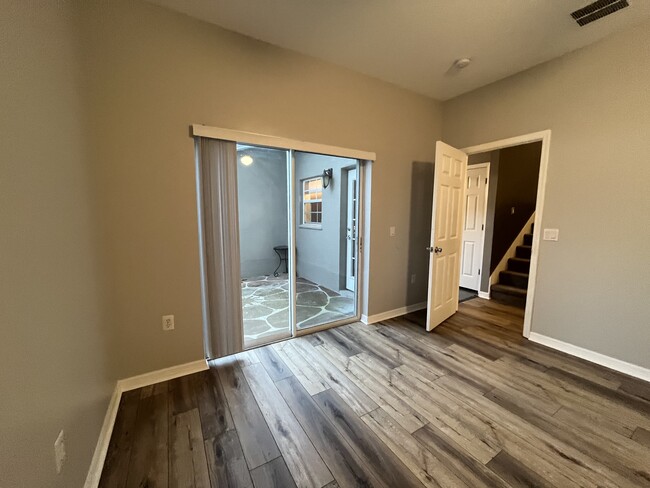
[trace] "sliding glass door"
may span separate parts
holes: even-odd
[[[295,232],[296,252],[296,326],[299,331],[309,328],[356,317],[357,311],[356,287],[353,279],[348,279],[350,274],[356,277],[357,231],[357,197],[356,182],[357,160],[295,151],[295,195],[297,223]],[[351,183],[355,190],[348,190]]]
[[[237,144],[237,185],[243,329],[245,347],[282,339],[292,335],[292,318],[291,283],[289,271],[292,267],[290,248],[290,214],[289,195],[290,152],[285,150]]]
[[[242,144],[237,144],[237,192],[243,332],[244,346],[248,348],[294,336],[314,327],[324,327],[358,318],[358,246],[359,187],[357,183],[359,164],[357,160],[331,156]]]

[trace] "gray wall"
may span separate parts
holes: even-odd
[[[238,160],[238,188],[241,266],[241,275],[244,279],[264,275],[271,275],[280,262],[278,256],[273,250],[273,246],[288,245],[287,183],[288,179],[287,162],[287,155],[286,151],[262,148],[244,147],[238,153],[238,159],[243,153],[253,157],[254,161],[250,166],[244,166]],[[278,273],[285,270],[284,263]]]
[[[407,277],[410,283],[411,277],[415,277],[415,283],[409,287],[407,298],[407,304],[415,304],[426,302],[427,298],[428,276],[429,259],[430,253],[425,249],[430,245],[433,195],[434,163],[423,161],[413,161],[410,169],[411,177],[411,189],[409,222],[408,271]],[[396,231],[403,231],[398,224]]]
[[[409,219],[411,192],[411,161],[433,161],[436,141],[442,132],[440,103],[348,70],[254,40],[141,1],[107,2],[88,0],[79,7],[78,48],[83,58],[86,101],[92,120],[90,131],[93,171],[102,189],[97,192],[110,288],[108,317],[120,345],[114,354],[121,378],[202,358],[203,354],[193,141],[188,135],[188,124],[198,123],[376,152],[377,160],[373,167],[369,295],[365,313],[375,314],[407,305],[409,289],[426,293],[426,278],[412,286],[409,282]],[[176,329],[172,332],[161,331],[160,316],[169,313],[176,315]],[[388,226],[397,225],[398,235],[388,240]]]
[[[107,290],[99,252],[101,238],[94,196],[100,191],[92,185],[93,166],[87,152],[87,118],[82,97],[81,69],[73,25],[73,13],[66,2],[29,2],[0,0],[0,156],[0,357],[0,484],[3,488],[48,487],[82,487],[117,376],[110,356],[116,350],[113,332],[115,325],[105,321]],[[56,475],[53,445],[61,428],[66,434],[67,461],[61,474]]]
[[[355,167],[356,160],[305,153],[295,153],[297,228],[296,235],[297,275],[336,291],[345,287],[345,282],[347,207],[347,172],[344,168]],[[302,218],[302,193],[301,181],[307,178],[322,175],[324,169],[333,168],[333,177],[329,187],[323,190],[323,221],[320,229],[304,227],[300,225]]]
[[[552,130],[544,216],[537,226],[560,229],[559,242],[541,241],[532,328],[535,332],[644,367],[650,367],[648,318],[650,314],[650,268],[648,259],[650,228],[647,224],[650,207],[647,184],[650,179],[650,109],[650,48],[650,22],[613,36],[595,44],[445,103],[443,140],[459,148],[546,129]]]

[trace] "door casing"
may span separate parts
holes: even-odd
[[[540,131],[463,148],[462,151],[469,155],[487,152],[535,142],[542,142],[538,180],[538,186],[535,210],[537,224],[534,228],[532,249],[524,319],[523,336],[529,339],[532,329],[532,318],[533,314],[540,243],[541,239],[545,198],[551,139],[551,129]]]

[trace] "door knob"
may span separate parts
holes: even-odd
[[[424,248],[429,252],[433,252],[434,250],[434,248],[429,246],[429,247]]]
[[[435,247],[434,250],[435,253],[438,254],[442,252],[443,250],[443,249],[439,247]]]

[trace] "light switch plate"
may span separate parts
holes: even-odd
[[[162,327],[164,331],[174,330],[175,325],[174,324],[174,315],[164,315],[166,316],[162,316]]]
[[[390,237],[394,237],[396,234],[396,227],[394,226],[390,226],[389,229],[389,233]]]
[[[543,240],[548,241],[558,241],[559,237],[559,229],[547,229],[545,228],[543,232]]]

